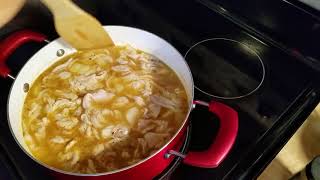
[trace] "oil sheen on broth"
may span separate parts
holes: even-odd
[[[91,173],[105,172],[122,168],[135,163],[149,156],[165,144],[175,133],[185,119],[188,109],[188,101],[184,87],[173,70],[155,57],[128,46],[119,46],[111,48],[77,52],[61,59],[40,75],[33,84],[27,95],[23,109],[22,118],[22,123],[25,142],[34,156],[39,160],[53,167],[70,172]]]

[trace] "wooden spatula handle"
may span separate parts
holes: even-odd
[[[41,0],[50,10],[53,13],[54,19],[55,28],[58,34],[67,42],[76,49],[79,50],[91,49],[104,48],[110,46],[115,46],[111,38],[107,32],[103,28],[100,22],[91,15],[87,13],[81,9],[70,0]]]
[[[26,0],[1,0],[0,3],[0,28],[6,24],[7,23],[14,18],[14,17],[20,10],[23,6]]]
[[[72,2],[69,0],[41,0],[41,2],[47,6],[53,14],[55,17],[55,18],[60,17],[64,17],[73,16],[82,13],[84,13],[84,11],[78,7]]]

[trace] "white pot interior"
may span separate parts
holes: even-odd
[[[72,48],[60,38],[59,38],[45,46],[32,57],[29,60],[21,70],[13,84],[9,97],[8,104],[8,115],[9,125],[14,136],[18,144],[32,156],[25,143],[23,138],[21,118],[22,110],[26,94],[23,90],[24,83],[28,83],[31,85],[36,78],[47,68],[58,60],[57,54],[57,50],[62,49],[65,51],[64,56],[76,51]],[[106,26],[104,27],[108,32],[117,46],[118,45],[128,44],[138,49],[142,50],[155,56],[162,60],[174,70],[182,81],[188,95],[190,108],[193,100],[193,80],[189,68],[181,54],[172,46],[164,40],[155,35],[145,31],[133,28],[121,26]]]

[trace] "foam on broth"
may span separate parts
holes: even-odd
[[[100,173],[122,168],[133,164],[149,156],[159,149],[172,137],[183,122],[188,111],[188,102],[187,95],[183,86],[175,72],[157,58],[128,46],[117,46],[117,47],[79,52],[64,57],[41,74],[32,85],[25,100],[22,116],[22,125],[25,142],[32,153],[37,159],[53,167],[70,172],[91,173]]]

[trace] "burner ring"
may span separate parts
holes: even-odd
[[[196,89],[205,94],[212,97],[221,99],[228,100],[243,98],[253,94],[254,93],[261,87],[265,79],[266,73],[265,65],[264,64],[261,57],[260,57],[258,53],[247,45],[243,43],[233,39],[225,38],[209,38],[198,42],[190,47],[187,52],[186,52],[184,57],[191,69],[193,75],[195,78],[195,75],[192,67],[188,61],[188,55],[191,54],[192,50],[193,50],[200,45],[204,44],[210,41],[213,42],[213,41],[218,42],[216,41],[227,42],[233,44],[239,45],[248,53],[252,55],[250,56],[254,56],[260,67],[262,72],[260,81],[259,82],[252,90],[242,94],[230,96],[226,96],[218,95],[214,93],[210,93],[210,92],[205,90],[205,88],[202,88],[197,85],[195,80],[195,85],[194,85]],[[234,49],[238,49],[241,47],[238,47]]]

